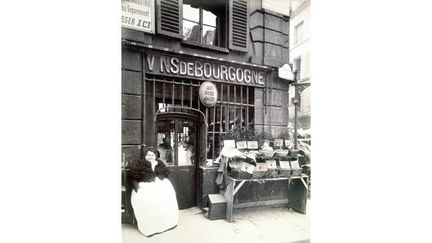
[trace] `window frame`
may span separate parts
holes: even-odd
[[[201,5],[197,7],[199,11],[199,22],[194,21],[190,19],[184,17],[183,6],[186,4],[191,4],[183,1],[182,4],[182,13],[181,20],[182,26],[185,20],[193,23],[197,23],[199,26],[199,30],[200,40],[198,43],[197,41],[185,40],[185,36],[183,30],[183,26],[182,29],[182,43],[187,45],[209,49],[210,49],[222,52],[229,53],[229,49],[227,48],[228,44],[228,35],[227,30],[229,27],[227,17],[228,19],[228,13],[229,7],[227,2],[225,2],[225,9],[223,10],[223,14],[217,15],[219,14],[215,14],[216,17],[220,17],[221,19],[216,21],[216,27],[208,24],[204,24],[203,18],[205,8]],[[204,26],[215,28],[218,45],[210,45],[203,43],[203,32]],[[212,11],[206,10],[210,12]]]
[[[302,58],[303,57],[299,56],[293,59],[294,65],[294,70],[298,71],[297,72],[297,76],[299,81],[301,78],[301,70]]]
[[[294,30],[294,45],[296,45],[300,44],[303,40],[304,25],[304,21],[302,21],[295,25]]]

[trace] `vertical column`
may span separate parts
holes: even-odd
[[[234,191],[235,181],[229,178],[227,178],[229,182],[228,184],[224,195],[227,202],[226,217],[227,221],[232,222],[233,222],[233,207]]]
[[[183,108],[184,104],[184,82],[182,79],[181,90],[181,105]]]
[[[230,128],[230,104],[229,106],[230,98],[230,85],[227,85],[227,108],[225,122],[225,131],[228,132],[229,132]]]
[[[213,128],[212,135],[213,133],[212,137],[213,135],[212,144],[212,159],[214,162],[215,158],[215,134],[216,118],[216,105],[212,108],[213,110]]]
[[[146,112],[146,87],[145,62],[144,60],[146,57],[143,53],[142,56],[141,55],[143,65],[142,68],[142,140],[141,138],[142,144],[145,144],[146,132],[146,124],[145,120]],[[141,147],[141,151],[143,151],[143,147]]]
[[[240,104],[240,128],[242,128],[243,118],[243,86],[240,86],[240,99],[241,97]]]
[[[248,131],[249,129],[249,106],[250,108],[249,103],[249,87],[247,87],[246,90],[246,100],[247,104],[246,111],[246,127]]]

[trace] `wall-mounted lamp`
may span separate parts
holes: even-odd
[[[294,149],[297,150],[297,124],[298,108],[300,103],[299,100],[298,87],[298,83],[297,85],[298,80],[297,76],[298,72],[297,70],[293,70],[292,66],[294,65],[290,64],[284,64],[283,66],[278,69],[278,77],[281,79],[286,80],[293,83],[295,90],[295,96],[293,101],[294,107]]]

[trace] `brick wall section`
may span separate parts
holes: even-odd
[[[250,25],[251,39],[254,51],[251,60],[252,63],[276,67],[280,67],[284,64],[289,62],[289,19],[288,17],[265,10],[256,10],[250,14]]]

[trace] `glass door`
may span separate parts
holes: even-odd
[[[170,117],[167,113],[167,115],[159,117],[156,123],[157,129],[157,148],[159,152],[159,159],[166,163],[171,172],[169,178],[175,189],[180,209],[190,208],[196,205],[196,181],[197,141],[197,127],[196,120],[186,117]]]

